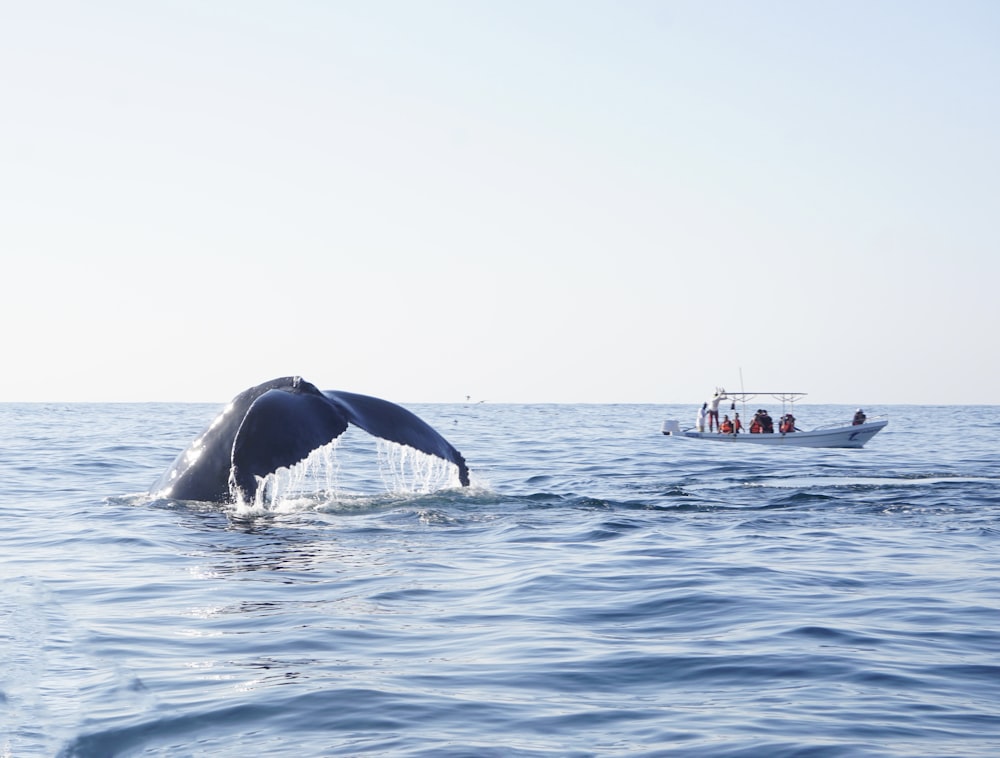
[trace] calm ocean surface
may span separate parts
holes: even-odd
[[[152,500],[143,493],[222,406],[195,404],[0,404],[0,513],[0,756],[230,756],[267,755],[511,756],[670,755],[737,756],[995,756],[1000,750],[1000,407],[865,406],[870,416],[888,414],[891,424],[862,450],[765,449],[667,438],[659,433],[664,417],[693,423],[694,405],[407,405],[442,432],[468,458],[473,488],[453,489],[453,470],[408,457],[354,429],[304,476],[279,481],[276,500],[251,509]],[[851,419],[854,407],[798,404],[801,428]]]

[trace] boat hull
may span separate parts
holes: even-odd
[[[742,433],[736,434],[724,434],[715,432],[679,431],[664,431],[665,435],[725,443],[824,448],[861,448],[876,434],[888,424],[888,419],[857,425],[810,430],[787,433],[757,434]]]

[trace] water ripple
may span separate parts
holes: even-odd
[[[152,499],[142,493],[213,413],[215,407],[140,404],[117,406],[0,406],[10,444],[0,450],[5,469],[0,596],[0,707],[7,731],[0,754],[65,756],[306,754],[442,755],[987,756],[1000,749],[999,589],[1000,462],[992,452],[997,409],[976,409],[985,419],[954,425],[954,408],[896,408],[889,428],[862,451],[723,451],[658,435],[662,415],[685,410],[647,406],[425,406],[414,409],[433,424],[443,424],[474,470],[472,490],[414,487],[385,476],[376,457],[338,448],[339,478],[247,508]],[[937,433],[933,446],[900,430],[919,422]],[[819,406],[814,413],[837,417],[850,409]]]

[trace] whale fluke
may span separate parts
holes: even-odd
[[[322,391],[300,377],[283,377],[249,388],[235,397],[205,431],[182,452],[151,489],[153,495],[183,500],[225,502],[237,499],[252,500],[258,487],[258,479],[304,460],[312,451],[333,441],[352,424],[373,435],[446,460],[457,465],[461,486],[469,486],[469,471],[464,458],[450,443],[428,424],[405,408],[380,398],[342,391]]]

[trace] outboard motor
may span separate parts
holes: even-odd
[[[681,432],[678,420],[664,420],[661,431],[665,435],[680,435]]]

